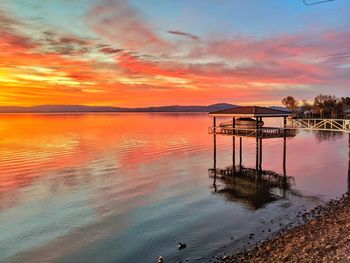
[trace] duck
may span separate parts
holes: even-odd
[[[178,245],[179,250],[180,250],[184,249],[188,246],[184,243],[179,242]]]
[[[163,263],[163,257],[161,256],[159,256],[157,260],[158,263]]]

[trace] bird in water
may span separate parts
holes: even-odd
[[[186,248],[188,246],[184,243],[179,242],[178,245],[178,249],[181,250]]]
[[[163,257],[161,256],[159,256],[157,260],[158,263],[163,263]]]

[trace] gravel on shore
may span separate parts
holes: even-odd
[[[301,215],[305,223],[291,228],[286,227],[266,241],[263,241],[257,246],[238,254],[221,258],[218,262],[314,262],[350,262],[350,198],[348,194],[344,194],[341,199],[329,201],[326,205],[317,207],[309,212]]]

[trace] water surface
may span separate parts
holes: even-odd
[[[0,115],[0,262],[154,262],[159,254],[169,262],[184,260],[200,262],[206,260],[220,251],[233,251],[247,243],[250,233],[254,233],[257,240],[269,236],[268,228],[273,232],[294,219],[298,211],[314,207],[325,200],[341,195],[348,190],[348,136],[340,134],[333,136],[308,132],[299,132],[296,137],[287,139],[287,175],[293,179],[292,189],[284,190],[277,187],[265,188],[258,196],[254,190],[254,184],[248,180],[216,180],[215,188],[207,170],[213,168],[213,137],[207,133],[211,121],[206,114],[106,114]],[[283,139],[271,139],[263,141],[263,169],[283,174],[282,156],[283,150]],[[217,136],[217,167],[223,168],[232,165],[232,137]],[[255,169],[255,140],[243,139],[243,167]],[[176,246],[178,241],[187,243],[188,247],[180,252]]]

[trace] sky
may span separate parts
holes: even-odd
[[[337,0],[315,5],[305,5],[302,0],[179,0],[173,1],[151,0],[0,0],[0,106],[26,106],[54,104],[106,105],[125,107],[137,107],[171,105],[207,105],[215,103],[230,103],[244,105],[280,105],[283,97],[291,95],[299,99],[311,100],[318,94],[333,94],[339,97],[350,95],[350,6],[349,0]],[[318,0],[304,0],[309,4]]]

